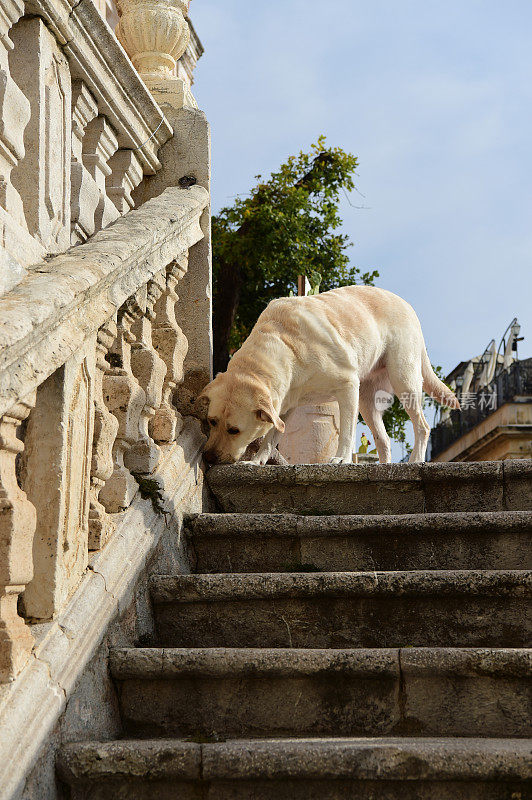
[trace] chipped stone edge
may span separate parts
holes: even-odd
[[[203,238],[199,220],[209,201],[209,193],[198,185],[187,190],[171,187],[95,235],[88,241],[35,267],[15,288],[0,299],[0,415],[6,413],[21,398],[25,397],[64,363],[92,335],[113,315],[120,306],[155,274]]]
[[[272,539],[303,538],[328,538],[361,537],[366,534],[424,534],[428,532],[436,534],[459,533],[464,534],[522,532],[532,531],[532,511],[502,511],[489,512],[478,511],[468,512],[437,512],[381,515],[375,514],[335,514],[320,516],[301,516],[290,512],[247,514],[242,512],[206,513],[188,518],[185,522],[187,537],[192,545],[196,539],[230,539],[241,541],[249,536]]]
[[[111,624],[129,605],[147,562],[157,546],[167,526],[167,515],[156,511],[149,499],[141,499],[139,492],[128,510],[117,516],[119,520],[114,536],[103,550],[93,555],[90,565],[80,585],[65,608],[53,622],[33,627],[37,641],[29,663],[15,682],[0,687],[0,800],[10,800],[20,792],[25,780],[65,708],[85,668],[97,651]],[[202,473],[199,467],[204,439],[194,420],[188,419],[179,441],[168,447],[163,463],[154,477],[166,485],[162,499],[167,508],[186,511],[188,498],[202,485]],[[178,476],[171,488],[164,478],[177,472]]]
[[[530,742],[525,739],[498,739],[431,737],[405,737],[339,738],[325,737],[321,739],[312,738],[275,740],[246,739],[204,744],[165,740],[152,741],[134,740],[115,742],[92,742],[65,746],[61,754],[59,765],[63,778],[73,785],[80,780],[94,780],[121,777],[134,767],[137,779],[153,778],[174,779],[225,781],[230,780],[298,779],[413,780],[458,780],[527,781],[532,777]],[[414,778],[409,774],[413,757],[419,771]],[[155,756],[165,754],[164,760]]]
[[[233,487],[243,483],[247,486],[264,485],[300,486],[333,483],[339,485],[343,483],[370,483],[389,484],[393,486],[404,483],[411,484],[412,488],[424,488],[424,483],[443,482],[454,478],[463,481],[502,481],[503,473],[503,462],[445,462],[382,464],[369,465],[347,464],[338,465],[326,464],[305,464],[274,466],[259,466],[240,463],[229,465],[218,465],[210,468],[207,474],[207,480],[213,489],[223,488],[227,485]]]

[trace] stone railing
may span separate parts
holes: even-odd
[[[154,473],[166,449],[178,438],[183,421],[174,403],[177,388],[209,379],[210,339],[209,129],[190,92],[190,75],[179,76],[178,60],[190,49],[189,74],[201,48],[185,16],[189,5],[183,0],[120,2],[117,33],[131,60],[91,0],[0,0],[0,109],[0,214],[2,236],[0,279],[0,682],[12,681],[27,661],[33,647],[32,624],[55,618],[79,584],[89,562],[89,553],[112,541],[116,520]]]
[[[30,268],[49,255],[65,251],[71,244],[81,243],[133,207],[132,193],[146,175],[152,175],[161,167],[157,151],[172,135],[171,126],[91,0],[60,2],[56,0],[0,0],[0,109],[0,207],[2,258],[0,291],[7,291]]]
[[[113,534],[115,516],[129,506],[143,480],[155,472],[163,449],[175,440],[183,423],[172,402],[173,391],[182,379],[188,343],[177,322],[179,301],[176,289],[187,271],[189,249],[203,238],[199,220],[208,202],[208,191],[196,185],[188,190],[171,187],[87,242],[49,260],[0,299],[0,564],[0,681],[12,680],[25,663],[32,649],[32,636],[26,620],[37,621],[53,619],[76,587],[87,566],[89,551],[101,548]]]

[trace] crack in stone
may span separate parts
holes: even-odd
[[[407,697],[406,692],[406,679],[403,671],[402,658],[402,648],[398,648],[398,654],[399,682],[398,691],[398,707],[400,720],[400,724],[405,723],[407,715],[406,712]]]
[[[102,578],[104,584],[104,588],[105,592],[109,594],[115,601],[117,598],[111,590],[107,586],[107,582],[105,576],[100,572],[92,565],[88,565],[87,568],[95,574]]]
[[[43,665],[47,672],[49,680],[52,686],[52,690],[58,690],[64,696],[65,702],[68,702],[67,692],[63,686],[52,676],[49,663],[44,659],[40,655],[39,657],[34,651],[32,654],[36,662]]]

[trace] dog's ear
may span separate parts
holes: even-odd
[[[279,432],[283,433],[285,429],[285,424],[278,415],[275,410],[271,401],[271,400],[262,403],[260,408],[256,411],[257,418],[264,422],[268,422],[274,425]]]
[[[206,388],[196,399],[194,406],[195,410],[201,419],[206,417],[210,402],[210,396]]]

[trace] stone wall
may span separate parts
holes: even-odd
[[[199,469],[202,436],[198,423],[184,416],[211,372],[210,285],[210,141],[208,125],[191,92],[192,70],[203,49],[188,21],[186,0],[101,2],[45,0],[0,0],[0,169],[0,551],[0,798],[53,797],[52,783],[43,789],[48,767],[36,771],[38,791],[23,789],[38,759],[49,765],[54,732],[73,730],[60,721],[67,705],[75,706],[88,662],[97,660],[111,629],[122,630],[142,582],[147,562],[154,559],[169,535],[178,537],[183,512],[201,507],[202,475]]]

